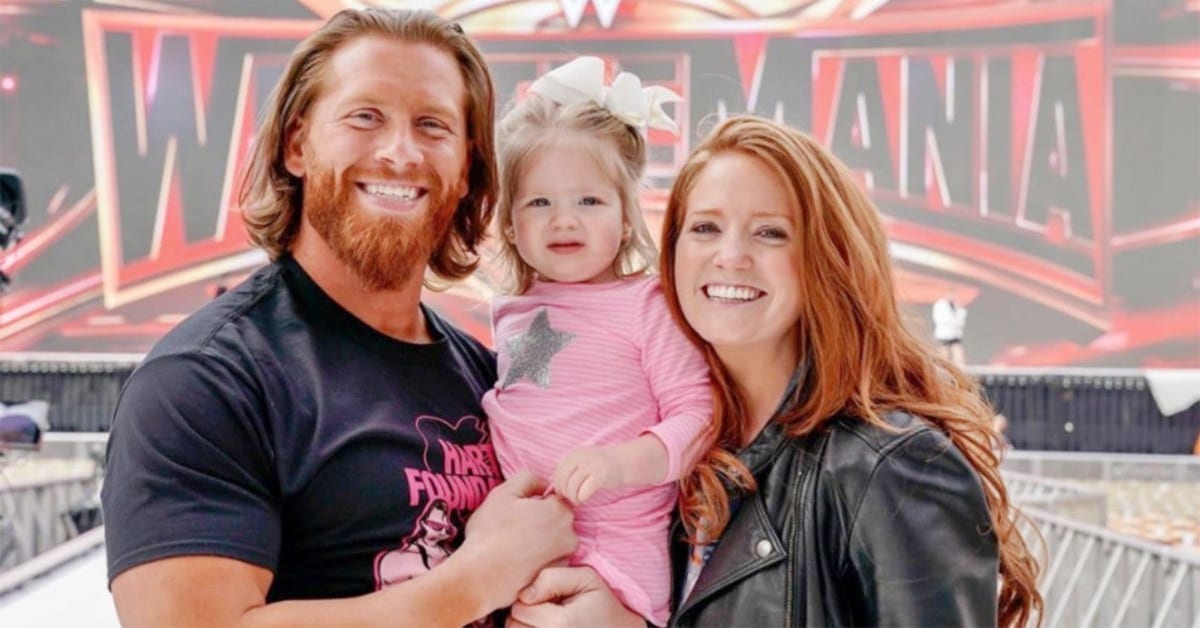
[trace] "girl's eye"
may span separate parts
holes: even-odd
[[[540,198],[535,198],[529,201],[526,205],[532,207],[548,207],[550,204],[548,199],[539,197]]]
[[[602,204],[601,199],[593,196],[586,196],[580,199],[580,204],[586,206],[593,206]]]

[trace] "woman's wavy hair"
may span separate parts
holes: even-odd
[[[287,137],[321,94],[330,59],[343,46],[362,37],[378,37],[410,43],[430,45],[454,57],[460,67],[465,87],[469,174],[467,195],[459,202],[444,240],[435,246],[428,267],[439,278],[446,281],[460,279],[472,273],[479,263],[476,249],[484,239],[492,217],[497,184],[494,150],[494,90],[489,71],[481,52],[458,25],[427,11],[369,9],[341,11],[297,46],[282,77],[272,93],[252,147],[239,198],[250,239],[274,260],[288,251],[298,233],[302,219],[303,181],[287,171],[284,158]],[[426,283],[431,288],[441,287],[428,279]]]
[[[1036,587],[1037,565],[1016,526],[1017,510],[1012,507],[999,471],[998,436],[991,427],[992,412],[979,393],[976,383],[958,367],[936,356],[905,326],[897,303],[885,233],[875,208],[848,169],[812,137],[765,119],[741,115],[720,123],[689,157],[674,184],[666,207],[660,262],[664,290],[670,310],[690,338],[702,348],[713,375],[715,403],[713,426],[716,442],[690,475],[681,481],[680,506],[685,527],[692,538],[715,538],[729,521],[727,485],[753,489],[753,478],[733,453],[739,449],[747,403],[713,349],[686,324],[675,288],[675,251],[687,210],[685,203],[701,172],[713,156],[731,150],[751,156],[778,175],[800,210],[793,218],[803,259],[794,289],[802,292],[802,312],[796,324],[796,354],[809,363],[806,380],[790,401],[790,411],[776,419],[794,437],[820,430],[840,415],[848,415],[888,429],[881,415],[888,410],[903,410],[921,417],[948,436],[981,478],[1000,554],[999,625],[1022,626],[1044,605]]]
[[[521,258],[514,242],[508,237],[513,227],[513,205],[520,181],[532,157],[547,147],[571,146],[585,150],[619,193],[625,223],[629,228],[629,236],[624,239],[613,263],[614,274],[620,278],[655,272],[658,254],[640,208],[639,191],[647,160],[645,139],[638,129],[620,120],[605,108],[590,102],[563,106],[534,92],[505,112],[498,126],[498,164],[500,181],[496,220],[501,242],[498,257],[507,277],[506,291],[520,295],[530,289],[537,272]]]

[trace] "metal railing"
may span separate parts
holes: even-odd
[[[1090,480],[1196,481],[1200,461],[1189,457],[1039,452],[1011,452],[1005,461],[1004,477],[1013,503],[1019,506],[1027,517],[1017,525],[1041,565],[1038,587],[1046,603],[1043,626],[1131,626],[1200,628],[1200,552],[1159,544],[1105,528],[1107,493],[1075,481],[1040,477],[1043,473]]]
[[[0,486],[0,571],[16,566],[78,535],[79,527],[71,515],[72,511],[93,500],[99,487],[99,478],[92,473],[79,477],[53,480],[15,486]]]
[[[98,493],[103,471],[97,453],[102,453],[107,434],[64,434],[46,433],[40,452],[21,452],[21,463],[0,458],[0,572],[8,570],[50,550],[98,523]],[[35,464],[47,461],[61,461],[60,467],[50,474],[22,474]]]
[[[1042,567],[1038,587],[1046,602],[1043,625],[1048,627],[1067,626],[1131,626],[1200,628],[1200,554],[1171,548],[1032,508],[1025,508],[1028,520],[1017,525],[1039,559]]]
[[[1067,481],[1049,479],[1013,472],[1005,472],[1003,476],[1009,492],[1010,500],[1026,509],[1033,509],[1102,527],[1107,524],[1107,496],[1104,491]]]
[[[1182,455],[1075,452],[1008,450],[1002,465],[1005,470],[1046,478],[1110,481],[1131,480],[1173,482],[1200,482],[1200,456]]]

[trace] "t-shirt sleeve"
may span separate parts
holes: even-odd
[[[707,446],[713,406],[709,369],[699,349],[687,338],[671,316],[658,280],[649,283],[640,295],[640,309],[643,313],[641,329],[642,364],[658,406],[660,422],[644,432],[653,434],[661,440],[668,452],[668,471],[663,483],[674,482],[687,473]]]
[[[185,555],[214,555],[236,559],[274,570],[280,545],[280,526],[276,482],[261,414],[265,406],[244,372],[220,359],[196,353],[155,357],[133,373],[119,396],[110,434],[102,500],[110,580],[129,568],[159,559]]]

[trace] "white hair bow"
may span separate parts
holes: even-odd
[[[651,86],[643,88],[640,80],[636,75],[626,72],[620,72],[607,89],[603,84],[604,64],[600,58],[592,56],[582,56],[555,69],[537,79],[528,89],[562,105],[569,105],[588,100],[606,109],[622,121],[638,129],[651,128],[666,130],[679,135],[678,125],[665,112],[662,107],[664,103],[684,101],[681,97],[671,90],[660,86]]]

